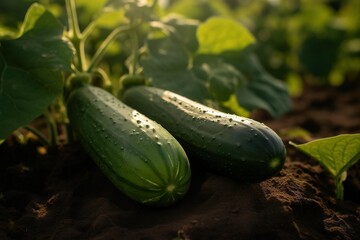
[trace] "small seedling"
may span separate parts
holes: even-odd
[[[353,165],[360,159],[360,134],[343,134],[341,135],[319,139],[303,144],[296,144],[292,142],[289,142],[290,144],[320,162],[330,173],[335,180],[336,194],[336,198],[343,201],[344,195],[343,182],[346,180],[347,170]]]

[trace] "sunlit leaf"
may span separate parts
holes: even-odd
[[[149,21],[153,18],[152,17],[154,14],[152,6],[152,1],[142,0],[107,0],[106,5],[105,3],[105,8],[117,9],[118,10],[123,9],[125,12],[125,16],[132,21]]]
[[[300,127],[294,127],[290,128],[287,128],[280,130],[281,137],[282,136],[289,138],[300,138],[305,140],[306,141],[310,141],[312,140],[311,133],[308,131]]]
[[[106,8],[98,15],[97,16],[95,20],[97,25],[101,27],[108,28],[113,28],[117,26],[122,22],[124,21],[125,17],[125,13],[123,9],[118,10],[108,9],[110,8]]]
[[[301,95],[303,90],[303,82],[299,74],[293,73],[289,73],[286,79],[286,81],[289,91],[290,95],[294,97],[297,97]]]
[[[22,28],[21,34],[18,38],[11,40],[0,40],[0,47],[0,138],[5,138],[12,132],[19,127],[28,123],[45,111],[47,107],[53,100],[57,96],[61,93],[63,85],[63,80],[62,71],[69,70],[73,52],[72,46],[67,40],[63,38],[63,30],[64,28],[56,18],[42,6],[38,4],[33,4],[29,9],[26,15]]]
[[[187,18],[196,19],[203,21],[212,16],[229,16],[230,12],[228,8],[226,3],[222,0],[201,1],[197,0],[183,0],[179,1],[174,1],[169,10],[171,12],[175,13],[180,14],[187,17]]]
[[[304,152],[320,162],[334,177],[338,177],[345,171],[350,167],[356,163],[360,158],[360,134],[343,134],[341,135],[316,140],[303,144],[296,144],[290,141],[290,144]]]
[[[3,26],[0,25],[0,39],[13,39],[17,37],[19,33],[17,32],[19,31]]]
[[[200,45],[198,52],[202,54],[217,54],[226,52],[231,51],[231,52],[244,50],[247,47],[255,42],[255,39],[249,31],[241,24],[231,19],[222,18],[218,17],[212,17],[205,22],[199,26],[197,33],[198,40]]]
[[[222,103],[222,105],[228,109],[233,113],[240,116],[246,117],[250,117],[250,112],[244,108],[239,105],[235,94],[232,94],[229,99],[228,101]]]
[[[345,80],[345,77],[341,68],[337,67],[339,68],[334,67],[331,71],[329,75],[329,83],[333,86],[339,86],[343,84]]]
[[[98,12],[102,7],[106,4],[107,0],[87,1],[89,0],[76,0],[76,4],[78,8],[82,8],[86,9],[87,12],[94,13]]]
[[[303,8],[301,13],[300,13],[298,17],[301,22],[302,28],[303,31],[318,32],[322,31],[329,23],[333,18],[333,11],[326,5],[317,1],[310,1],[307,3],[303,4]]]

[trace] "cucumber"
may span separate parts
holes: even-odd
[[[137,86],[127,89],[123,94],[122,99],[126,104],[136,109],[150,118],[158,122],[177,138],[184,148],[188,155],[191,163],[198,163],[219,174],[238,180],[253,182],[258,182],[274,176],[282,169],[286,156],[286,149],[280,137],[271,129],[263,124],[251,119],[221,112],[198,103],[172,92],[152,87],[142,86]]]
[[[191,172],[187,156],[179,142],[166,130],[155,122],[126,105],[106,91],[97,87],[87,85],[77,88],[70,94],[67,104],[68,117],[77,137],[89,155],[114,185],[130,198],[145,205],[160,206],[167,206],[175,203],[185,195],[190,185]]]

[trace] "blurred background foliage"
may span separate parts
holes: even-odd
[[[229,17],[239,20],[253,33],[257,40],[256,53],[264,67],[274,76],[287,82],[293,95],[301,94],[301,87],[304,79],[322,84],[329,84],[337,87],[347,81],[352,81],[359,79],[360,67],[360,1],[356,0],[259,0],[255,1],[249,0],[216,0],[212,1],[198,0],[185,0],[179,1],[173,0],[166,3],[167,11],[179,13],[188,17],[203,20],[214,15]]]
[[[275,77],[286,81],[293,96],[301,94],[304,80],[322,84],[338,86],[347,81],[359,80],[360,72],[360,0],[214,0],[159,0],[159,14],[163,16],[169,13],[175,13],[203,21],[212,16],[228,17],[239,21],[245,25],[255,37],[257,42],[255,51],[262,65]],[[76,0],[79,9],[80,25],[84,29],[92,19],[97,19],[96,23],[98,27],[93,31],[88,51],[93,52],[97,49],[98,39],[103,38],[121,21],[126,21],[123,9],[108,7],[127,1],[121,0],[99,0],[95,1],[81,0]],[[0,0],[0,24],[2,28],[0,32],[7,32],[16,31],[22,22],[27,9],[33,2],[38,2],[46,6],[66,25],[63,0]],[[110,47],[105,61],[112,64],[101,66],[118,77],[126,71],[123,65],[129,53],[127,49],[128,40],[125,35],[120,41],[113,43]]]

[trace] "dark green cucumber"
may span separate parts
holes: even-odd
[[[155,122],[126,105],[106,91],[100,88],[86,85],[73,91],[68,99],[67,108],[70,122],[78,138],[88,153],[113,184],[129,197],[146,205],[165,206],[173,204],[183,197],[189,188],[191,173],[188,159],[183,149],[176,139],[166,130]]]
[[[277,174],[282,169],[286,155],[286,149],[280,137],[271,129],[263,124],[251,119],[221,112],[195,102],[172,92],[163,90],[157,88],[142,86],[130,88],[124,92],[122,100],[127,104],[159,123],[178,139],[189,156],[191,162],[197,160],[210,169],[218,173],[235,179],[239,179],[249,181],[262,181]]]

